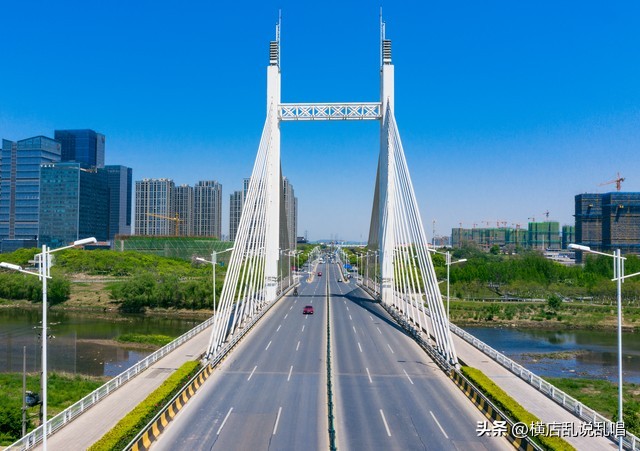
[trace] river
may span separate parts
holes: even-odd
[[[555,331],[544,329],[521,329],[509,328],[465,327],[463,328],[484,342],[540,376],[555,377],[572,377],[602,379],[617,381],[617,331],[575,330]],[[623,333],[623,378],[625,382],[640,383],[640,333]],[[552,353],[564,353],[564,358],[550,358]]]
[[[111,342],[118,336],[127,333],[158,334],[178,336],[197,325],[200,321],[177,318],[151,317],[118,314],[98,315],[51,311],[49,315],[49,370],[103,376],[115,376],[147,355],[152,351],[130,350]],[[468,331],[489,345],[541,376],[560,377],[578,377],[617,380],[617,335],[615,331],[572,330],[562,331],[552,331],[545,329],[527,329],[476,327],[465,327]],[[22,372],[23,345],[27,347],[27,372],[38,372],[41,367],[40,335],[41,325],[41,310],[0,309],[0,372]],[[625,381],[640,383],[640,333],[625,333],[623,337],[623,374]],[[569,359],[545,358],[549,353],[566,352]]]
[[[153,351],[131,350],[110,342],[120,335],[128,333],[155,334],[178,336],[197,325],[201,321],[178,318],[148,317],[140,315],[123,315],[115,314],[95,315],[53,311],[48,314],[49,329],[48,354],[48,367],[50,371],[60,371],[76,374],[86,374],[98,376],[115,376],[151,353]],[[23,365],[23,346],[27,346],[27,372],[36,372],[41,370],[41,310],[0,309],[0,372],[21,372]]]

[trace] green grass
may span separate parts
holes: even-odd
[[[588,406],[607,418],[617,420],[618,404],[618,384],[603,380],[599,380],[568,378],[545,378],[547,381],[579,401]],[[624,405],[623,417],[627,431],[640,436],[640,384],[627,383],[623,385],[623,407]]]
[[[143,401],[131,411],[121,420],[106,434],[89,448],[90,451],[98,451],[118,449],[123,449],[135,436],[164,406],[175,394],[179,392],[182,388],[198,370],[200,365],[198,361],[190,361],[185,363],[170,376],[165,381]]]
[[[124,334],[117,337],[117,341],[121,342],[130,343],[135,343],[155,345],[156,346],[161,347],[169,343],[175,339],[175,337],[157,334],[153,335],[135,334]]]
[[[462,365],[461,370],[464,375],[479,389],[501,410],[515,422],[521,422],[528,424],[540,422],[538,418],[525,409],[478,369]],[[545,449],[561,451],[575,450],[575,448],[563,439],[559,437],[536,436],[535,438]]]
[[[8,445],[20,438],[22,398],[22,373],[0,373],[0,418],[0,445]],[[50,418],[71,405],[106,382],[107,378],[78,375],[51,373],[48,377],[48,417]],[[41,394],[39,374],[27,374],[27,390]],[[32,430],[37,422],[39,407],[34,407],[28,409],[28,415],[35,417],[33,422],[29,422],[27,430]],[[13,415],[16,411],[18,414],[17,425]]]

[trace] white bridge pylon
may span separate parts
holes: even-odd
[[[450,364],[455,365],[457,360],[442,299],[432,262],[408,167],[394,115],[394,67],[391,62],[391,41],[385,39],[384,25],[381,21],[381,79],[380,102],[322,103],[281,103],[280,47],[280,23],[276,28],[276,40],[270,43],[270,63],[267,69],[267,114],[221,296],[218,312],[214,321],[207,356],[213,357],[235,330],[277,298],[279,285],[278,270],[282,249],[289,249],[295,243],[288,243],[282,203],[283,187],[280,160],[280,121],[380,120],[380,149],[368,246],[377,251],[380,263],[376,270],[380,288],[380,301],[388,308],[393,309],[416,329],[423,333],[436,352]]]

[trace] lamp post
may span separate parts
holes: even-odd
[[[0,267],[39,277],[42,282],[42,298],[43,302],[42,325],[42,409],[43,416],[42,423],[42,431],[43,449],[46,451],[47,447],[47,341],[48,337],[47,328],[47,279],[50,279],[51,253],[75,247],[96,243],[97,241],[95,237],[75,241],[70,245],[51,250],[47,245],[42,245],[42,252],[35,255],[40,257],[39,273],[24,270],[21,266],[9,263],[0,262]]]
[[[212,269],[213,277],[212,275],[213,295],[213,302],[212,315],[215,315],[216,305],[216,275],[217,255],[228,252],[234,249],[234,247],[232,247],[220,252],[212,251],[211,261],[198,257],[195,259],[198,261],[204,262],[212,264]]]
[[[446,279],[447,283],[447,320],[450,320],[449,310],[450,300],[450,265],[455,264],[462,263],[467,261],[467,259],[461,259],[454,261],[451,260],[451,255],[450,251],[442,252],[432,248],[428,247],[428,251],[434,253],[440,254],[445,256],[445,262],[447,270],[447,275]]]
[[[614,266],[613,270],[614,278],[610,280],[617,282],[617,318],[618,340],[618,381],[619,385],[618,396],[618,422],[623,422],[623,387],[622,364],[622,292],[621,285],[624,279],[639,275],[640,273],[636,273],[625,276],[623,260],[627,259],[621,256],[621,250],[617,249],[613,254],[592,250],[589,246],[579,245],[574,243],[568,245],[569,249],[600,255],[608,256],[614,259]],[[618,449],[622,451],[623,447],[623,436],[619,437]]]

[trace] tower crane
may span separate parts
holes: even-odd
[[[154,217],[171,221],[175,222],[174,223],[174,236],[178,236],[179,234],[179,223],[184,220],[182,220],[177,213],[176,213],[174,217],[165,216],[157,214],[151,213],[147,213],[146,212],[147,216]]]
[[[620,176],[619,171],[617,174],[617,178],[614,179],[603,183],[599,184],[599,186],[603,186],[615,183],[616,185],[616,190],[619,192],[621,189],[621,183],[626,180],[625,179],[625,178]]]

